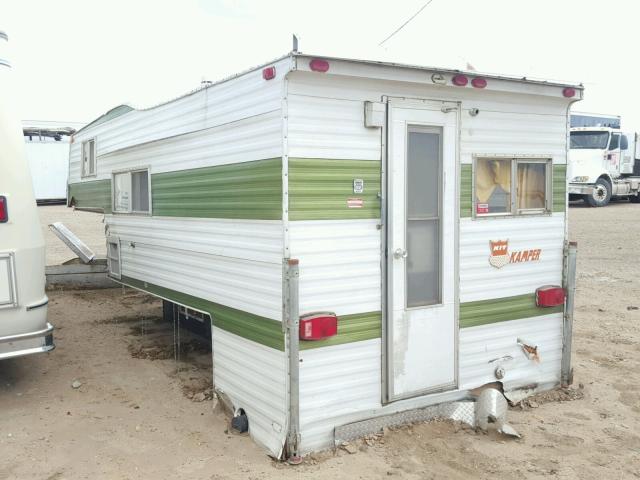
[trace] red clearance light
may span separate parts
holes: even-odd
[[[465,75],[459,74],[458,74],[452,77],[452,83],[457,86],[466,86],[468,83],[468,79]]]
[[[565,300],[565,292],[563,288],[559,286],[548,285],[540,287],[536,290],[536,305],[539,307],[552,307],[556,306],[563,305]]]
[[[576,91],[574,88],[570,87],[565,87],[562,92],[564,97],[569,98],[571,98],[575,96],[576,95]]]
[[[324,312],[320,313],[313,313],[301,316],[299,324],[299,336],[301,340],[308,340],[313,341],[322,340],[329,337],[335,336],[337,333],[337,316],[333,313]]]
[[[0,223],[6,223],[8,220],[8,212],[7,201],[6,197],[2,196],[0,196]]]
[[[276,70],[275,66],[270,66],[272,67],[267,67],[263,69],[262,74],[264,80],[270,80],[276,77]]]
[[[313,71],[321,72],[323,73],[328,71],[329,69],[329,62],[325,60],[321,59],[312,59],[309,64],[310,69]]]
[[[487,85],[487,80],[483,78],[477,77],[478,78],[473,78],[471,81],[471,85],[475,88],[485,88]]]

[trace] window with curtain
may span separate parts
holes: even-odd
[[[551,170],[551,160],[545,159],[487,158],[476,158],[474,172],[474,211],[476,217],[541,213],[549,212],[550,198],[550,185],[549,178]]]

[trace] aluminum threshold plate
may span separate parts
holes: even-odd
[[[475,426],[475,402],[471,401],[461,401],[457,402],[450,402],[419,409],[414,409],[352,423],[335,428],[334,435],[334,442],[337,447],[344,442],[352,441],[370,434],[379,433],[385,427],[393,427],[412,423],[428,421],[436,419],[446,419],[463,422],[471,426]]]
[[[90,263],[95,257],[95,253],[61,222],[56,222],[49,225],[49,227],[57,237],[61,240],[80,258],[83,263]]]

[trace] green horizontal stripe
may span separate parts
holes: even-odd
[[[380,201],[379,196],[381,182],[381,161],[359,160],[340,160],[289,158],[289,220],[357,219],[380,218]],[[353,179],[364,179],[364,192],[360,194],[353,193]],[[347,201],[351,198],[363,199],[364,204],[362,208],[349,208]]]
[[[206,312],[211,316],[212,324],[217,327],[239,336],[263,345],[279,350],[284,351],[284,335],[281,322],[238,310],[183,293],[132,278],[123,276],[120,281],[124,284],[164,298],[176,303],[198,310]]]
[[[303,350],[342,344],[378,338],[380,338],[382,330],[381,323],[381,312],[378,311],[351,315],[339,316],[338,321],[338,331],[336,336],[320,341],[300,341],[300,349]]]
[[[101,209],[106,213],[111,213],[111,179],[105,180],[95,180],[69,184],[69,204],[81,208]]]
[[[270,159],[155,174],[151,174],[153,211],[153,215],[210,218],[261,219],[282,219],[282,158]]]
[[[552,208],[554,212],[564,212],[566,207],[566,189],[567,185],[566,174],[566,165],[554,164],[553,167],[553,183],[552,181],[553,195],[552,200],[553,206]]]
[[[472,194],[472,164],[462,164],[460,171],[460,218],[472,216],[473,201]]]
[[[495,299],[460,303],[459,322],[460,328],[464,328],[506,321],[533,317],[555,313],[563,312],[563,306],[543,308],[536,306],[535,298],[535,294],[527,294],[517,296]]]

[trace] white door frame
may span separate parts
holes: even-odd
[[[382,310],[383,314],[382,351],[382,403],[386,404],[393,401],[422,396],[443,391],[454,390],[458,387],[459,363],[459,326],[458,322],[459,302],[459,217],[460,141],[460,125],[461,107],[459,102],[438,100],[383,97],[387,107],[385,126],[382,130],[382,150],[383,154],[382,173],[382,223],[382,279],[383,301]],[[454,308],[454,379],[450,384],[402,395],[393,395],[393,332],[391,327],[393,319],[393,288],[392,279],[393,245],[390,241],[390,230],[393,221],[390,202],[389,180],[391,137],[391,129],[390,120],[392,108],[400,108],[438,111],[455,116],[455,167],[452,172],[443,171],[443,181],[454,188],[455,203],[453,211],[454,244],[453,248],[454,260],[453,286]]]

